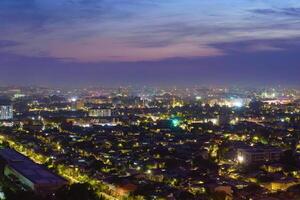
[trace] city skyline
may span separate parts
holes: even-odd
[[[300,45],[299,21],[300,3],[296,1],[290,1],[279,2],[271,0],[262,2],[249,0],[238,3],[234,1],[221,1],[217,3],[210,1],[188,1],[170,0],[165,1],[151,0],[132,1],[126,0],[79,0],[57,1],[51,0],[36,1],[2,0],[0,4],[0,18],[1,22],[0,39],[0,84],[9,85],[17,84],[24,85],[77,86],[102,85],[183,85],[208,84],[247,85],[298,85],[300,69],[298,62],[298,56]]]
[[[220,200],[300,200],[300,68],[299,64],[300,42],[300,0],[246,0],[242,1],[228,0],[0,0],[0,200]]]

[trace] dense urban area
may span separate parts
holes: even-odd
[[[279,87],[273,88],[230,88],[208,87],[173,88],[135,87],[73,89],[54,89],[38,87],[1,87],[0,92],[0,137],[1,147],[0,152],[1,188],[0,199],[26,199],[125,199],[168,199],[172,200],[197,199],[202,200],[241,199],[300,199],[300,90]]]

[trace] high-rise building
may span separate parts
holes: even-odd
[[[76,103],[76,110],[83,110],[85,105],[84,101],[82,100],[77,100]]]
[[[0,100],[0,120],[9,120],[13,119],[13,107],[10,101],[6,100]]]

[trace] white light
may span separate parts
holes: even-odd
[[[237,158],[237,159],[239,163],[243,163],[244,161],[244,157],[242,155],[238,155]]]
[[[219,124],[219,120],[217,119],[211,119],[211,121],[213,124],[214,125],[218,125]]]
[[[201,100],[203,98],[200,96],[196,96],[196,100]]]
[[[70,100],[73,102],[76,102],[77,100],[77,98],[76,97],[72,97]]]
[[[236,107],[240,108],[243,107],[243,103],[242,100],[236,100],[233,102],[233,106]]]

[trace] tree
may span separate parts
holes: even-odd
[[[287,169],[294,170],[292,169],[297,169],[297,160],[292,150],[288,150],[284,152],[282,158],[281,157],[281,162],[285,165]]]
[[[213,193],[213,195],[212,195],[214,200],[226,200],[227,199],[227,195],[226,192],[222,191],[218,191],[218,192]]]
[[[16,200],[20,199],[25,200],[45,200],[40,196],[39,196],[32,191],[19,191],[15,192],[10,189],[10,188],[5,187],[4,186],[3,191],[5,195],[5,199],[8,200]]]
[[[85,183],[83,184],[73,184],[69,186],[63,188],[59,190],[56,194],[56,196],[57,200],[100,200],[104,198],[102,198],[97,196],[97,195],[94,190],[89,184]]]

